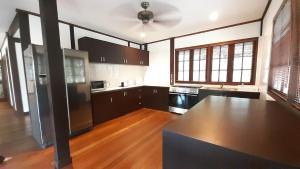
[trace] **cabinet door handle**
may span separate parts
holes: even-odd
[[[110,100],[111,104],[113,102],[113,98],[111,96]]]

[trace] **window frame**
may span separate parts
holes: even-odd
[[[241,39],[237,40],[221,42],[190,47],[180,48],[175,49],[175,83],[188,84],[202,84],[231,85],[242,85],[240,84],[249,85],[255,85],[256,77],[257,54],[258,48],[258,36],[253,38]],[[233,82],[232,80],[233,72],[234,52],[234,48],[235,44],[241,43],[245,43],[247,42],[253,42],[253,56],[252,61],[251,78],[250,82]],[[212,82],[211,80],[213,52],[213,47],[218,46],[225,46],[223,45],[228,45],[228,54],[227,81],[225,82]],[[193,53],[195,49],[203,49],[201,48],[205,48],[207,49],[206,56],[206,82],[203,82],[193,81],[193,67],[192,60],[193,62],[194,53]],[[189,49],[190,53],[190,76],[189,81],[179,81],[178,78],[178,61],[179,53],[180,51],[184,51]]]
[[[283,105],[290,110],[295,112],[299,114],[300,110],[300,103],[299,103],[294,100],[297,96],[296,94],[298,91],[299,86],[300,82],[297,80],[299,80],[300,72],[299,66],[300,54],[299,50],[300,46],[299,41],[299,32],[297,31],[300,27],[300,21],[296,19],[300,17],[300,13],[298,12],[300,7],[300,2],[293,0],[289,1],[291,2],[291,24],[291,40],[290,38],[291,45],[289,50],[291,51],[289,58],[290,65],[288,90],[287,94],[281,91],[277,90],[270,86],[272,73],[271,71],[274,67],[271,66],[273,53],[273,48],[275,47],[273,42],[274,38],[274,29],[276,21],[281,12],[288,0],[284,0],[281,5],[281,6],[278,10],[273,20],[273,25],[271,53],[270,64],[268,84],[267,94],[271,96],[273,98],[278,102]]]

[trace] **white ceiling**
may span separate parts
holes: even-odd
[[[167,0],[148,0],[154,13],[154,15],[160,12],[172,11],[162,18],[176,18],[181,20],[177,25],[169,26],[160,26],[154,25],[155,30],[151,29],[145,28],[146,37],[142,38],[139,34],[143,31],[141,27],[136,27],[139,23],[137,19],[135,19],[137,12],[141,10],[140,3],[142,0],[90,0],[58,0],[58,7],[59,19],[75,24],[125,38],[137,42],[148,42],[162,39],[170,37],[199,31],[227,25],[257,19],[261,17],[268,0]],[[15,14],[15,9],[18,8],[34,12],[39,13],[39,9],[38,0],[1,0],[0,5],[0,44],[1,44],[5,34]],[[213,22],[209,20],[209,15],[215,11],[219,12],[219,19]],[[134,19],[121,19],[126,16],[130,17]]]

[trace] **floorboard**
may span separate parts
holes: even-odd
[[[162,169],[162,130],[164,125],[177,117],[178,116],[168,112],[159,111],[148,109],[141,109],[116,119],[107,122],[97,126],[91,131],[71,139],[70,142],[71,154],[73,162],[71,166],[66,167],[66,169],[147,169]],[[39,168],[47,169],[53,168],[53,148],[51,147],[44,150],[39,150],[33,149],[29,151],[18,154],[9,162],[2,166],[6,169],[16,169],[14,168],[31,169]]]

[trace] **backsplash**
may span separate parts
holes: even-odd
[[[89,64],[90,72],[90,77],[91,81],[104,80],[108,81],[109,83],[109,87],[116,87],[120,86],[120,83],[124,81],[128,82],[128,85],[141,85],[144,83],[144,79],[145,73],[147,68],[143,66],[126,65],[106,64],[99,64],[91,63]]]

